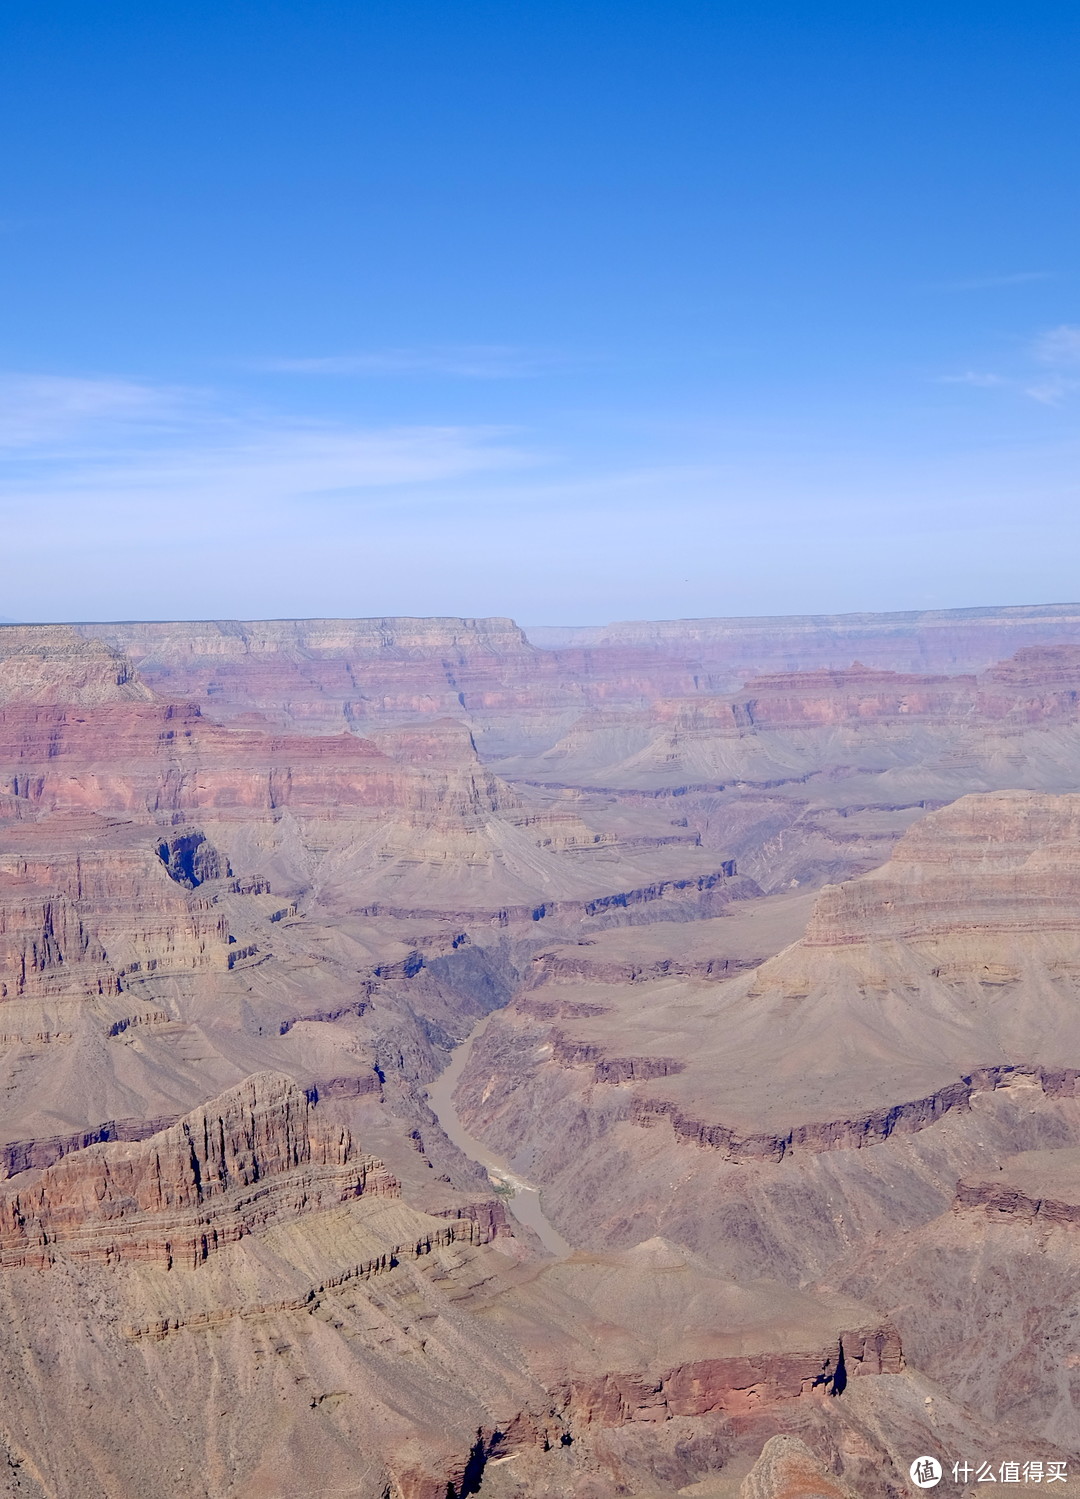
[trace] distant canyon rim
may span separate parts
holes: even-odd
[[[873,614],[522,628],[509,619],[417,618],[0,625],[0,1492],[12,1499],[265,1499],[342,1493],[366,1499],[674,1499],[898,1499],[920,1454],[942,1462],[941,1493],[985,1493],[963,1465],[1036,1461],[1080,1484],[1080,604]]]

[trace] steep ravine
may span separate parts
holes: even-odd
[[[453,1101],[453,1095],[470,1055],[473,1045],[491,1020],[490,1014],[479,1020],[467,1038],[452,1051],[449,1064],[427,1091],[428,1102],[446,1135],[464,1154],[484,1167],[496,1188],[511,1189],[507,1201],[511,1212],[520,1223],[534,1232],[547,1250],[558,1257],[571,1253],[573,1248],[544,1215],[538,1187],[510,1169],[508,1164],[465,1129]]]

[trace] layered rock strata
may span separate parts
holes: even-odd
[[[821,1390],[827,1393],[843,1393],[847,1379],[868,1374],[899,1373],[905,1368],[900,1340],[894,1329],[878,1327],[845,1332],[828,1350],[767,1352],[744,1356],[691,1361],[652,1378],[638,1374],[607,1374],[595,1379],[572,1379],[564,1397],[566,1410],[582,1425],[620,1426],[633,1422],[654,1423],[684,1416],[698,1417],[718,1412],[738,1417],[750,1415]]]
[[[130,1259],[193,1267],[222,1245],[302,1211],[318,1211],[363,1194],[398,1195],[400,1186],[378,1161],[357,1151],[346,1130],[316,1121],[306,1095],[286,1078],[261,1074],[144,1142],[93,1145],[67,1156],[1,1199],[0,1267],[49,1264],[59,1254],[109,1262]]]
[[[1006,1154],[1050,1142],[1066,1146],[1080,1138],[1080,964],[1072,870],[1079,841],[1075,797],[1013,792],[969,797],[927,816],[904,837],[894,860],[862,878],[818,894],[804,936],[747,972],[717,980],[629,967],[633,982],[569,947],[539,957],[515,1001],[483,1030],[463,1074],[456,1099],[467,1128],[510,1160],[527,1160],[561,1232],[595,1245],[584,1203],[592,1192],[593,1216],[611,1232],[679,1229],[723,1261],[746,1265],[741,1242],[762,1242],[767,1263],[821,1265],[848,1240],[850,1216],[886,1225],[889,1217],[861,1197],[880,1173],[905,1173],[916,1222],[942,1212],[956,1193],[989,1191],[971,1171],[980,1138]],[[803,1199],[808,1223],[827,1213],[820,1195],[829,1181],[844,1200],[843,1222],[820,1228],[820,1253],[790,1235],[769,1201]],[[729,917],[712,924],[714,951],[732,963],[742,958],[750,923]],[[620,1206],[635,1158],[642,1173],[633,1216]],[[743,1224],[729,1241],[713,1223]],[[678,931],[672,930],[672,969],[679,967]],[[713,1194],[709,1210],[694,1206],[695,1194]],[[1027,1199],[1061,1202],[1050,1191]]]
[[[144,702],[153,699],[153,692],[142,682],[127,655],[99,638],[84,638],[74,627],[65,625],[33,626],[0,626],[0,701],[7,703],[42,704],[55,702],[58,674],[64,679],[64,701],[85,706],[119,701]]]
[[[1006,1160],[993,1175],[957,1182],[955,1210],[980,1209],[992,1220],[1004,1219],[1043,1226],[1080,1225],[1080,1149],[1061,1149],[1020,1153]]]
[[[881,1499],[905,1492],[911,1453],[944,1449],[1008,1456],[1022,1421],[1055,1456],[1075,1426],[1074,1341],[1065,1313],[1075,1293],[1075,1199],[1067,1158],[1080,1147],[1076,846],[1080,752],[1080,659],[1067,610],[957,619],[755,622],[756,632],[703,628],[541,650],[505,620],[35,628],[0,635],[0,1156],[9,1178],[0,1189],[0,1454],[20,1499],[268,1498],[281,1479],[380,1498],[539,1494],[555,1499],[735,1492],[773,1433],[798,1433],[811,1465]],[[543,1256],[477,1164],[455,1149],[426,1105],[427,1086],[475,1022],[495,1010],[465,1064],[458,1109],[513,1179],[532,1181],[576,1252]],[[763,1483],[803,1482],[767,1449],[755,1471]]]
[[[1035,1149],[998,1153],[996,1166],[984,1149],[960,1175],[953,1202],[943,1212],[891,1241],[853,1243],[830,1270],[829,1283],[870,1299],[902,1329],[906,1354],[940,1387],[951,1390],[995,1430],[1043,1457],[1060,1457],[1070,1472],[1077,1457],[1075,1409],[1080,1390],[1080,1326],[1074,1313],[1080,1285],[1080,1148],[1061,1136]]]
[[[978,670],[1023,646],[1080,642],[1080,606],[1056,605],[833,615],[730,618],[649,622],[633,621],[600,626],[530,628],[528,638],[549,649],[577,648],[598,651],[629,647],[683,650],[696,648],[701,659],[745,672],[837,669],[858,658],[880,668],[910,672]]]

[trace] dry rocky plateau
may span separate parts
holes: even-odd
[[[524,631],[507,619],[411,619],[0,626],[0,1493],[12,1499],[465,1499],[853,1499],[912,1495],[911,1460],[934,1454],[945,1469],[938,1493],[985,1493],[966,1467],[1037,1461],[1080,1484],[1080,605],[895,615],[669,622]]]

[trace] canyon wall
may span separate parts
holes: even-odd
[[[697,651],[702,661],[728,667],[734,674],[843,668],[856,659],[891,670],[918,672],[979,670],[1027,645],[1080,643],[1080,605],[1063,604],[834,615],[727,618],[649,622],[640,621],[581,627],[531,627],[526,631],[531,642],[548,649],[598,649],[642,646],[658,650]]]
[[[52,1264],[58,1253],[110,1262],[127,1259],[195,1265],[226,1243],[300,1212],[316,1211],[367,1193],[398,1195],[401,1187],[379,1162],[356,1151],[347,1130],[315,1120],[307,1096],[285,1077],[258,1073],[232,1091],[143,1142],[91,1145],[44,1169],[31,1185],[21,1186],[0,1198],[0,1267]]]
[[[1080,611],[1067,606],[821,619],[691,622],[544,634],[501,620],[200,622],[0,627],[0,1451],[19,1499],[270,1498],[281,1479],[380,1499],[719,1495],[758,1498],[810,1475],[828,1491],[900,1499],[912,1453],[950,1449],[1004,1458],[1029,1434],[1044,1456],[1074,1457],[1077,1408],[1071,1330],[1050,1311],[1074,1294],[1080,1103]],[[427,1091],[460,1044],[454,1126]],[[552,1256],[526,1225],[531,1202],[574,1248]],[[964,1317],[969,1286],[1002,1347]]]

